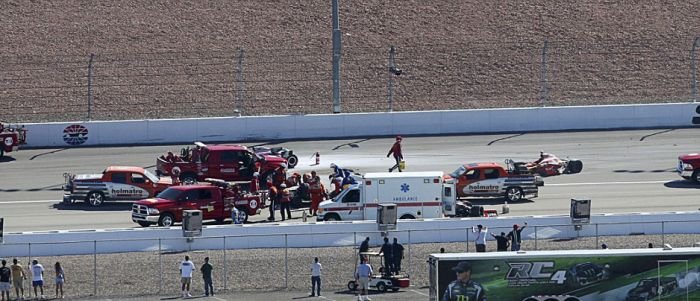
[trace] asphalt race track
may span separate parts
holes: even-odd
[[[570,198],[591,198],[593,213],[622,212],[691,211],[700,208],[700,186],[682,180],[675,171],[678,154],[700,151],[700,136],[697,129],[651,130],[485,135],[426,137],[405,137],[403,147],[408,171],[453,171],[460,163],[485,161],[502,163],[507,158],[525,161],[537,159],[540,149],[564,158],[568,156],[583,160],[584,168],[581,174],[545,178],[545,186],[541,188],[539,198],[510,204],[510,215],[568,214]],[[63,172],[80,173],[100,173],[107,165],[131,165],[153,168],[157,156],[169,150],[179,150],[181,146],[164,146],[54,149],[22,150],[0,160],[0,216],[5,217],[5,232],[50,230],[139,227],[130,220],[130,203],[109,203],[99,208],[91,208],[83,204],[61,205]],[[331,163],[361,172],[386,171],[394,162],[385,156],[393,142],[393,138],[286,142],[280,144],[298,152],[301,161],[294,171],[305,172],[316,169],[326,182]],[[502,200],[482,200],[474,203],[500,208]],[[321,154],[321,164],[313,167],[311,155],[318,150]],[[267,215],[267,211],[260,216],[252,216],[250,221],[261,222]],[[245,143],[256,146],[267,142]],[[297,211],[295,221],[302,215]]]

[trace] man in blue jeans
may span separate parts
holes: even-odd
[[[321,274],[322,266],[319,262],[319,258],[315,256],[314,261],[315,262],[311,264],[311,274],[312,290],[310,296],[321,296],[320,292],[321,290]]]

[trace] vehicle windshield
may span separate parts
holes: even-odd
[[[457,178],[462,175],[466,172],[466,168],[462,165],[449,175],[452,176],[450,177]]]
[[[177,189],[169,188],[168,188],[156,196],[158,197],[158,198],[175,201],[177,200],[182,191]]]
[[[144,174],[151,182],[156,183],[159,181],[158,177],[149,171],[148,170],[144,170]]]

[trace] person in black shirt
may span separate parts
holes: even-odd
[[[210,295],[210,291],[212,296],[214,295],[212,276],[213,267],[209,262],[209,257],[205,257],[205,263],[201,266],[200,270],[202,273],[204,283],[205,295],[208,296]]]
[[[497,236],[491,233],[491,235],[497,242],[497,251],[501,252],[502,251],[507,251],[509,246],[509,240],[505,233],[501,231],[500,235]]]
[[[521,240],[522,242],[521,234],[523,230],[527,227],[527,221],[526,223],[525,221],[524,226],[520,227],[516,224],[513,225],[513,230],[506,236],[510,239],[511,243],[511,251],[519,251],[521,246]]]
[[[6,266],[7,263],[6,260],[2,260],[2,267],[0,267],[0,295],[2,296],[2,300],[10,300],[11,278],[11,269]]]
[[[361,244],[359,248],[359,258],[361,263],[363,258],[363,257],[362,253],[367,252],[368,252],[369,248],[369,242],[370,238],[368,237],[366,237],[366,238]]]
[[[384,269],[383,274],[386,275],[391,275],[391,268],[393,264],[393,259],[392,254],[393,256],[392,246],[389,242],[389,240],[386,236],[384,239],[384,243],[381,248],[379,254],[383,254],[384,256]]]
[[[399,243],[397,238],[394,238],[393,240],[392,251],[393,255],[392,253],[393,260],[392,273],[398,275],[401,270],[401,262],[403,258],[404,251],[404,247]]]

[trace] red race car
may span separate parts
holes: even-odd
[[[563,174],[576,174],[581,172],[583,168],[583,164],[582,161],[575,159],[561,159],[555,155],[549,153],[541,152],[540,154],[540,158],[532,162],[516,162],[511,159],[506,159],[506,164],[508,165],[508,169],[517,173],[526,174],[536,174],[543,177],[560,175]]]

